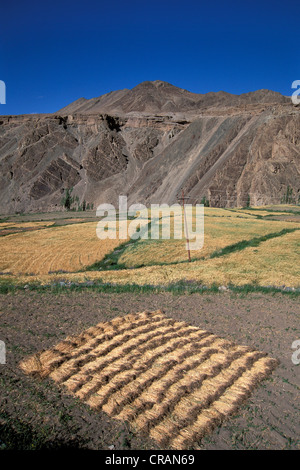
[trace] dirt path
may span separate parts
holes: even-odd
[[[300,339],[299,322],[299,300],[280,294],[273,295],[249,294],[243,297],[227,293],[198,295],[148,294],[108,294],[87,291],[57,294],[28,292],[0,296],[0,340],[5,342],[7,350],[5,366],[0,364],[1,395],[0,400],[0,448],[81,447],[92,449],[106,449],[113,445],[115,449],[157,449],[156,444],[132,433],[127,423],[121,423],[110,418],[103,412],[92,411],[88,406],[61,391],[50,379],[40,380],[25,376],[18,367],[19,361],[28,355],[54,345],[70,334],[78,334],[88,327],[124,314],[148,310],[162,309],[167,316],[182,320],[242,345],[249,345],[279,360],[280,364],[273,374],[260,385],[238,412],[210,435],[204,438],[197,448],[204,449],[300,449],[299,366],[292,363],[292,342]]]

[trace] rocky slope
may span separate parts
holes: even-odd
[[[193,113],[197,114],[210,108],[239,106],[239,107],[251,104],[257,104],[286,103],[291,102],[289,98],[283,96],[279,93],[268,90],[261,90],[239,95],[230,94],[222,91],[203,94],[195,94],[183,89],[178,88],[168,83],[157,80],[153,82],[144,82],[138,85],[131,90],[126,89],[112,92],[99,97],[87,100],[83,97],[58,111],[62,114],[85,113],[106,113],[114,115],[126,115],[129,113],[136,112],[148,114],[167,113]]]
[[[210,201],[210,205],[230,207],[237,205],[278,203],[284,199],[288,189],[296,203],[300,194],[300,109],[292,105],[291,100],[275,92],[262,90],[237,96],[222,92],[197,95],[160,81],[142,83],[131,90],[121,90],[90,100],[80,99],[52,115],[0,116],[0,209],[2,214],[20,211],[46,211],[60,209],[62,196],[66,188],[74,187],[73,194],[95,206],[103,202],[117,204],[119,195],[128,195],[131,203],[174,203],[182,187],[193,203],[200,202],[204,196]]]

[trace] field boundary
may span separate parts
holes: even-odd
[[[242,240],[234,244],[228,245],[223,248],[212,253],[208,258],[212,259],[213,258],[218,257],[225,256],[234,252],[240,251],[249,247],[256,247],[267,240],[283,236],[289,233],[292,233],[300,229],[298,228],[292,228],[290,229],[284,229],[279,232],[275,232],[259,237],[254,237],[249,240]]]
[[[53,282],[49,284],[41,284],[40,282],[14,283],[10,281],[0,279],[0,295],[3,295],[20,291],[33,291],[41,293],[54,293],[88,290],[93,290],[99,292],[128,293],[152,293],[169,292],[174,294],[213,293],[218,293],[229,292],[239,294],[255,293],[276,294],[283,294],[298,298],[300,294],[300,287],[278,286],[261,286],[254,283],[250,283],[239,286],[231,284],[225,286],[214,283],[211,285],[204,285],[196,282],[183,280],[165,285],[152,285],[148,284],[140,285],[135,283],[121,284],[109,282],[105,282],[101,279],[96,281],[87,280],[83,282],[75,282],[63,280]]]
[[[300,228],[288,228],[282,230],[279,232],[272,232],[266,235],[259,237],[254,237],[249,240],[242,240],[233,244],[228,245],[223,248],[215,250],[215,251],[206,257],[190,258],[193,263],[227,255],[234,252],[241,251],[249,247],[257,247],[262,243],[271,239],[283,236],[289,233],[292,233],[300,229]],[[137,243],[140,240],[131,240],[127,241],[122,244],[117,246],[114,250],[109,253],[107,253],[103,259],[77,271],[78,272],[93,271],[119,270],[130,269],[123,263],[118,264],[118,260],[124,252],[129,244]],[[152,264],[137,264],[133,267],[136,269],[147,266],[170,266],[180,264],[187,264],[189,260],[178,260],[180,261],[166,262],[156,262]],[[161,240],[157,241],[161,243]]]

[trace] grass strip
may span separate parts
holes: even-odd
[[[280,293],[297,297],[300,295],[300,288],[293,288],[284,286],[261,286],[254,283],[246,284],[239,286],[234,285],[220,286],[215,283],[209,285],[205,285],[192,281],[181,280],[167,285],[153,285],[149,284],[141,285],[132,283],[124,284],[119,284],[104,282],[100,280],[96,282],[92,281],[88,281],[80,283],[72,282],[68,283],[62,281],[44,285],[35,282],[27,284],[12,284],[4,280],[0,282],[0,294],[13,294],[22,291],[33,291],[39,293],[51,293],[56,294],[73,291],[78,292],[86,290],[91,290],[95,292],[114,293],[134,293],[138,294],[145,293],[160,293],[169,292],[175,294],[212,293],[218,293],[229,292],[245,294],[252,293],[258,293],[273,294]]]
[[[299,230],[299,228],[292,228],[290,229],[284,229],[279,232],[275,232],[259,237],[255,237],[249,240],[242,240],[234,244],[229,245],[221,249],[214,251],[208,258],[214,258],[224,256],[228,254],[242,250],[249,247],[258,247],[261,243],[274,238],[280,237],[286,234]]]

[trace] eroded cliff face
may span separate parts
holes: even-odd
[[[156,151],[161,151],[168,145],[170,139],[183,129],[183,125],[158,117],[122,119],[107,115],[87,116],[24,116],[2,117],[0,121],[0,197],[1,213],[11,213],[19,211],[45,211],[59,209],[65,189],[73,187],[73,194],[78,196],[81,201],[85,200],[90,203],[106,202],[117,203],[119,194],[128,194],[132,183],[142,170],[145,163],[155,155]]]
[[[296,203],[300,195],[300,109],[287,102],[260,104],[250,100],[249,105],[217,106],[198,112],[149,114],[136,112],[120,115],[81,113],[53,115],[0,116],[0,206],[2,214],[24,211],[48,211],[61,209],[61,200],[65,189],[73,187],[73,194],[95,207],[104,202],[117,205],[119,195],[128,195],[130,203],[174,203],[181,188],[190,196],[189,202],[200,203],[203,197],[209,200],[211,206],[229,207],[246,205],[249,200],[251,204],[281,203],[289,186]]]

